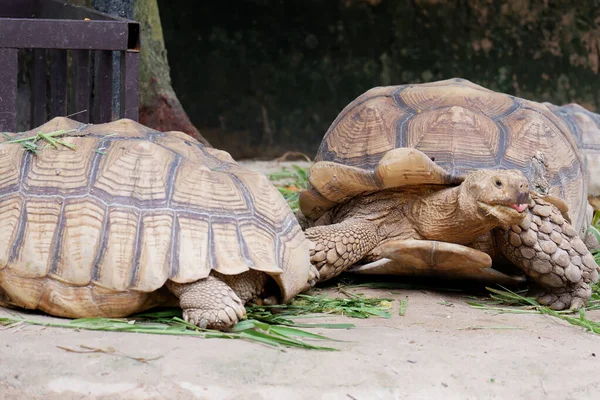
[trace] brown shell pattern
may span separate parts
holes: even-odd
[[[596,177],[600,176],[600,115],[589,111],[578,104],[569,104],[559,107],[549,103],[544,103],[551,111],[565,122],[573,133],[581,154],[585,161],[588,178],[588,195],[595,209],[600,209],[600,181]]]
[[[37,154],[26,151],[19,144],[5,143],[8,139],[0,137],[0,285],[10,296],[32,307],[44,301],[40,285],[61,286],[63,298],[73,291],[73,298],[83,297],[76,287],[94,286],[98,302],[104,290],[149,292],[161,287],[167,279],[182,283],[204,278],[213,270],[226,274],[239,274],[251,268],[271,274],[282,288],[306,283],[309,264],[309,251],[300,227],[286,202],[265,176],[242,168],[225,152],[205,147],[194,139],[180,132],[160,133],[129,120],[120,120],[109,124],[85,125],[63,118],[56,118],[36,130],[15,137],[72,128],[76,131],[58,139],[76,146],[75,150],[48,146]],[[31,285],[38,298],[18,298],[19,294],[6,288]],[[127,299],[106,298],[108,302],[118,303]],[[298,279],[291,283],[285,279]]]
[[[411,147],[422,151],[454,176],[462,176],[472,170],[485,168],[522,170],[531,181],[535,180],[534,157],[545,159],[545,178],[550,194],[564,199],[568,205],[573,223],[580,228],[585,217],[586,188],[582,156],[578,153],[576,139],[566,123],[542,104],[492,91],[463,79],[452,79],[433,83],[373,88],[360,96],[342,111],[327,131],[314,161],[330,161],[372,170],[386,153],[394,148]]]

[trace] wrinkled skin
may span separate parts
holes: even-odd
[[[547,256],[538,244],[534,250],[534,245],[549,239],[539,234],[536,223],[519,230],[533,241],[532,248],[535,252],[533,260],[530,252],[525,251],[525,256],[507,240],[500,240],[491,232],[507,232],[509,227],[517,226],[527,220],[540,218],[540,204],[544,206],[541,212],[548,217],[546,222],[558,232],[572,228],[564,218],[550,218],[546,211],[551,209],[554,216],[561,214],[556,207],[537,198],[530,190],[529,184],[523,173],[517,170],[480,170],[472,173],[459,186],[447,187],[428,185],[390,189],[356,197],[333,208],[316,221],[306,231],[307,237],[316,243],[311,260],[320,270],[321,280],[332,278],[361,260],[372,261],[380,257],[379,249],[385,242],[400,240],[421,240],[449,242],[481,250],[493,258],[501,253],[546,290],[539,298],[555,309],[563,309],[571,306],[577,308],[586,303],[590,296],[589,283],[597,279],[597,272],[589,263],[591,254],[566,253],[570,261],[552,265],[554,275],[566,276],[557,272],[570,268],[571,280],[548,277],[548,263],[532,262]],[[563,237],[564,242],[581,241],[576,235]],[[585,269],[584,273],[572,273],[573,266]],[[579,261],[580,256],[587,260],[585,264]]]

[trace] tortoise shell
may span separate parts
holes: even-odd
[[[600,115],[589,111],[581,106],[573,103],[561,106],[557,106],[550,103],[543,103],[556,115],[564,120],[569,127],[574,136],[581,154],[585,162],[585,167],[588,184],[588,198],[595,209],[600,210],[600,168]]]
[[[226,275],[239,274],[250,269],[266,272],[279,286],[282,301],[286,301],[306,285],[310,266],[308,242],[288,205],[266,176],[240,167],[226,152],[206,147],[182,132],[159,132],[125,119],[106,124],[86,125],[64,118],[55,118],[36,130],[0,138],[0,291],[15,305],[63,316],[110,315],[127,315],[164,301],[157,290],[169,280],[183,284],[204,278],[213,270]],[[11,139],[34,136],[39,132],[54,132],[69,129],[67,134],[56,139],[74,148],[58,144],[56,148],[43,141],[37,142],[44,148],[35,154],[17,143],[8,143]]]
[[[415,148],[426,154],[449,175],[443,179],[445,183],[458,183],[468,172],[478,169],[519,169],[527,176],[533,189],[543,194],[558,197],[567,204],[572,222],[579,229],[589,224],[586,199],[587,185],[584,174],[584,164],[569,126],[542,104],[489,90],[464,79],[451,79],[431,83],[381,87],[371,89],[346,106],[334,121],[324,136],[315,160],[337,163],[356,168],[356,174],[328,177],[332,180],[357,178],[354,187],[363,185],[363,171],[374,171],[390,150],[402,148]],[[300,210],[310,219],[316,219],[336,204],[346,199],[342,190],[315,184],[300,195]],[[379,187],[390,187],[383,182]]]

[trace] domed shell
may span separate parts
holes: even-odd
[[[542,104],[489,90],[464,79],[452,79],[431,83],[373,88],[360,96],[343,109],[325,134],[315,160],[340,164],[369,172],[375,171],[384,156],[391,150],[401,148],[412,148],[424,153],[458,182],[466,173],[478,169],[518,169],[525,173],[535,190],[563,199],[569,208],[569,213],[575,226],[580,228],[584,223],[587,186],[584,177],[583,162],[572,133],[564,122]],[[300,195],[300,209],[312,218],[316,218],[338,202],[326,193],[328,189],[314,187]],[[334,179],[347,179],[337,175]]]
[[[6,143],[12,138],[0,137],[0,285],[11,299],[27,308],[38,308],[59,316],[61,302],[76,298],[81,306],[80,315],[103,315],[107,309],[122,309],[122,315],[141,310],[152,298],[148,294],[162,287],[168,279],[182,284],[204,278],[213,270],[226,275],[239,274],[251,269],[266,272],[279,284],[284,302],[306,285],[310,267],[308,243],[288,204],[264,175],[242,168],[226,152],[206,147],[182,132],[159,132],[125,119],[106,124],[86,125],[64,118],[56,118],[33,131],[10,136],[17,138],[34,136],[39,132],[70,131],[56,139],[73,148],[58,144],[56,148],[43,141],[38,142],[39,147],[46,147],[35,154],[17,143]]]
[[[585,161],[585,167],[588,185],[588,198],[596,210],[600,210],[600,180],[597,179],[600,174],[600,115],[589,111],[583,107],[577,104],[569,104],[561,106],[556,106],[550,103],[543,103],[556,115],[565,121],[574,135],[577,145],[582,156]]]

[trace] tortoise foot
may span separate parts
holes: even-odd
[[[307,285],[303,291],[305,291],[313,287],[320,279],[320,273],[316,266],[312,264],[309,271],[309,275]]]
[[[167,283],[167,287],[179,298],[184,320],[201,328],[225,330],[230,328],[246,316],[246,312],[244,303],[230,285],[215,276],[210,275],[206,278],[195,282],[181,284],[169,281]],[[237,290],[241,293],[245,292],[243,283],[237,282],[239,286],[243,286]]]
[[[241,309],[233,310],[231,308],[225,309],[215,309],[211,310],[201,309],[187,309],[183,310],[183,319],[187,322],[203,329],[208,329],[227,330],[233,326],[245,316],[245,309],[242,305]]]
[[[575,230],[555,206],[541,199],[534,197],[535,203],[530,208],[526,217],[519,225],[513,226],[503,232],[499,237],[500,247],[507,258],[519,267],[534,281],[543,289],[537,296],[539,302],[556,310],[580,308],[586,304],[591,296],[590,284],[598,281],[598,266],[590,252]]]
[[[557,311],[569,309],[573,310],[577,310],[584,307],[587,303],[592,294],[592,290],[589,284],[583,284],[575,287],[546,289],[538,288],[530,290],[530,295],[536,298],[539,304],[546,306]]]

